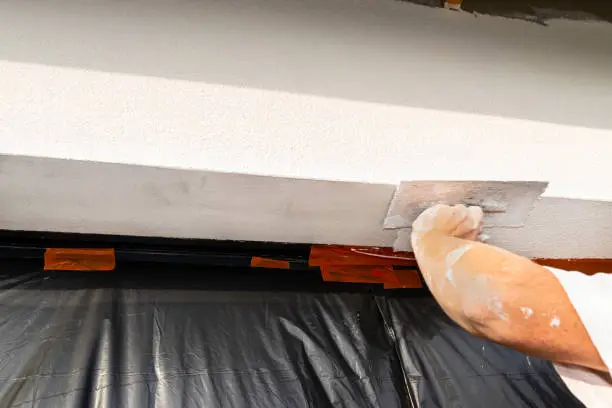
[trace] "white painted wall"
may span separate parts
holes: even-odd
[[[21,2],[11,0],[0,3],[0,153],[157,166],[183,169],[393,185],[404,179],[453,179],[550,180],[548,195],[572,199],[612,201],[612,25],[557,21],[548,28],[525,22],[450,12],[383,0],[203,0],[195,2]],[[189,225],[152,210],[127,204],[138,202],[140,196],[123,186],[125,206],[117,204],[107,218],[97,219],[91,203],[63,179],[63,203],[71,212],[39,203],[58,198],[53,189],[40,189],[40,176],[16,171],[8,175],[17,181],[0,185],[3,210],[0,228],[57,230],[223,238],[378,244],[389,244],[390,236],[378,228],[390,199],[386,189],[368,193],[368,219],[357,228],[328,221],[339,214],[334,199],[324,200],[309,224],[287,213],[264,228],[260,222],[242,218],[240,226],[208,228],[212,218],[200,217]],[[581,201],[568,207],[571,230],[535,211],[527,229],[502,240],[509,248],[549,256],[611,256],[612,207],[607,203]],[[226,181],[228,214],[214,214],[215,220],[242,217],[247,208],[232,206],[232,192],[244,185]],[[578,235],[585,244],[579,255],[567,244]],[[363,200],[363,192],[343,195],[342,202]],[[135,180],[114,174],[112,181],[127,186]],[[248,190],[242,200],[256,202],[257,190]],[[306,197],[321,191],[302,183]],[[100,182],[87,192],[102,194]],[[175,206],[184,203],[177,194]]]

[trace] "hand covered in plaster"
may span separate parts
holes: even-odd
[[[449,205],[438,204],[426,210],[417,218],[413,224],[413,234],[421,235],[430,231],[437,231],[444,235],[454,237],[461,238],[474,241],[478,238],[481,232],[483,216],[483,212],[481,208],[476,206],[467,207],[463,205],[447,206]]]
[[[479,207],[436,205],[423,212],[414,222],[411,237],[413,249],[421,271],[432,294],[449,317],[462,327],[471,333],[508,346],[529,354],[562,363],[579,365],[597,370],[605,370],[605,366],[558,279],[547,269],[525,258],[496,247],[477,242],[481,229],[483,214]]]

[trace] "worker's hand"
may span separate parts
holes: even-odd
[[[461,205],[450,206],[439,204],[424,211],[413,223],[413,235],[422,235],[430,231],[436,231],[444,235],[471,240],[477,240],[481,232],[483,215],[482,208],[474,206],[468,207]]]

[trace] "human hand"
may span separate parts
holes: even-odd
[[[483,212],[481,208],[476,206],[467,207],[463,205],[457,205],[451,206],[442,204],[438,204],[431,207],[426,210],[416,219],[412,225],[413,229],[412,231],[413,235],[421,235],[431,231],[436,231],[444,235],[454,237],[470,240],[477,240],[481,232],[483,216]]]

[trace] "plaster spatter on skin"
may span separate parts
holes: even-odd
[[[427,285],[430,286],[431,286],[431,275],[424,269],[421,270],[423,276],[425,280]]]
[[[454,266],[464,254],[472,248],[472,245],[466,245],[456,249],[452,251],[447,255],[445,260],[446,270],[446,278],[452,285],[456,287],[456,283],[454,282],[453,273],[452,269]]]
[[[447,269],[452,267],[459,261],[462,256],[470,250],[473,246],[474,245],[464,245],[466,246],[459,247],[452,251],[447,255],[445,260]]]
[[[509,314],[505,312],[503,302],[499,294],[493,291],[489,287],[487,276],[481,275],[474,278],[472,282],[465,288],[462,298],[462,305],[464,313],[469,314],[470,311],[477,311],[486,309],[487,312],[492,313],[496,317],[504,321],[508,321],[510,318]]]
[[[503,308],[503,304],[499,295],[491,295],[488,300],[488,309],[498,317],[502,320],[507,321],[509,320],[509,314],[504,312]]]
[[[452,286],[456,287],[456,285],[453,278],[453,272],[452,268],[448,268],[446,272],[446,277],[448,281],[449,281]]]
[[[528,319],[532,317],[534,313],[534,312],[531,308],[527,307],[521,307],[520,309],[525,319]]]
[[[555,315],[551,320],[550,323],[550,327],[551,327],[555,328],[560,326],[561,325],[561,321],[559,317]]]

